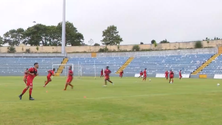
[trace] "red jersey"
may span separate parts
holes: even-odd
[[[73,71],[71,70],[69,70],[68,77],[71,78],[73,77]]]
[[[37,75],[37,69],[33,67],[28,70],[30,73],[34,73],[34,75],[28,74],[28,75],[27,79],[33,81],[33,80]]]
[[[167,71],[166,70],[165,75],[168,76],[169,72]]]
[[[143,74],[142,70],[140,73],[140,76],[144,75]]]
[[[27,69],[24,73],[24,77],[25,75],[27,78],[28,74],[27,71],[28,73]]]
[[[148,71],[144,70],[143,75],[146,76],[147,76],[147,72]]]
[[[174,72],[172,70],[170,73],[171,78],[172,77],[174,77]]]
[[[182,75],[180,70],[179,75],[180,77]]]
[[[50,76],[54,75],[54,71],[53,70],[49,70],[48,73],[47,77],[52,77]]]
[[[112,72],[108,69],[107,68],[104,72],[106,77],[109,77],[109,74]]]
[[[120,75],[123,75],[124,72],[122,71],[121,70]]]
[[[101,70],[101,75],[103,75],[103,70]]]

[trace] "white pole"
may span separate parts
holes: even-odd
[[[66,33],[66,0],[63,0],[63,16],[62,29],[62,54],[65,54],[65,45],[66,37],[65,39]]]

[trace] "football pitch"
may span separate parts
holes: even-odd
[[[75,78],[73,82],[74,88],[72,91],[69,86],[67,91],[63,91],[66,78],[64,77],[54,77],[52,82],[45,88],[41,87],[44,85],[45,77],[36,77],[34,81],[33,97],[35,98],[35,101],[28,101],[28,90],[21,101],[19,100],[18,96],[22,91],[26,85],[22,82],[23,77],[0,77],[0,125],[222,125],[222,85],[217,87],[217,83],[222,83],[222,80],[204,79],[175,79],[175,84],[170,84],[164,79],[151,78],[151,82],[147,81],[143,82],[138,78],[111,78],[115,85],[108,84],[108,87],[103,87],[103,78],[94,79],[94,78],[87,77],[79,79]]]

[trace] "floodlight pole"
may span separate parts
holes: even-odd
[[[62,29],[62,54],[65,54],[65,48],[66,34],[66,0],[63,0],[63,16]]]

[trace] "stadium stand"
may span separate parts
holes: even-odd
[[[157,73],[164,73],[167,69],[168,71],[172,69],[176,75],[177,74],[179,73],[179,70],[183,70],[181,71],[186,74],[190,74],[212,56],[212,54],[189,54],[187,55],[178,55],[160,56],[146,56],[136,57],[126,69],[125,72],[127,72],[127,74],[131,74],[132,75],[136,73],[134,72],[138,72],[138,74],[140,70],[144,70],[144,68],[147,68],[148,70],[148,74],[153,75]]]
[[[23,75],[24,72],[26,68],[29,68],[34,66],[32,65],[36,62],[38,62],[40,66],[38,71],[40,75],[46,75],[48,70],[52,68],[52,64],[60,64],[63,58],[61,57],[38,57],[40,58],[32,57],[1,57],[0,60],[1,63],[0,68],[0,75],[3,76],[19,76]]]
[[[222,74],[222,64],[221,66],[222,62],[222,56],[221,55],[217,58],[210,64],[204,69],[199,73],[202,74],[212,74],[210,75],[215,74]]]
[[[190,74],[199,67],[207,60],[218,51],[214,48],[206,49],[179,50],[162,51],[142,52],[133,52],[111,53],[98,53],[96,58],[92,58],[90,53],[86,53],[70,54],[66,55],[69,59],[67,64],[74,64],[74,66],[78,66],[78,65],[82,67],[82,75],[85,76],[95,76],[93,75],[100,76],[100,70],[105,68],[108,64],[112,72],[111,76],[117,76],[119,75],[114,73],[126,62],[129,57],[135,57],[132,61],[126,68],[124,71],[124,76],[133,76],[138,73],[145,68],[149,69],[148,70],[148,76],[155,76],[156,73],[163,73],[167,70],[173,69],[176,75],[180,69],[184,73]],[[63,61],[64,57],[58,54],[26,54],[28,55],[20,54],[0,54],[0,61],[2,64],[0,67],[0,76],[22,76],[25,69],[33,66],[34,62],[38,62],[40,66],[39,71],[39,75],[46,75],[48,70],[51,69],[53,64],[59,64]],[[222,61],[220,55],[215,61],[207,67],[200,73],[222,73],[221,71],[219,71],[222,67],[218,66]],[[61,74],[62,76],[66,75],[67,68]],[[74,70],[74,74],[76,74],[76,70]],[[216,68],[218,70],[212,70]],[[58,66],[54,68],[58,68]]]

